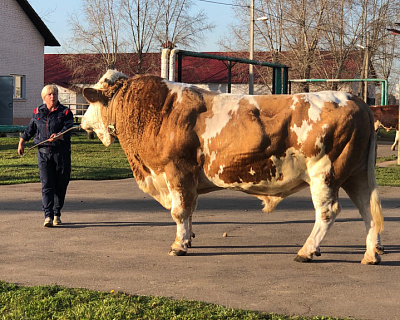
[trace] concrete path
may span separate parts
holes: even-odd
[[[361,319],[400,319],[400,245],[399,188],[380,187],[386,220],[385,228],[382,238],[386,252],[379,266],[366,266],[360,264],[365,248],[365,228],[357,211],[348,198],[342,193],[342,213],[322,244],[322,256],[311,263],[302,264],[293,261],[297,252],[311,231],[314,221],[314,213],[308,189],[287,198],[270,214],[264,214],[259,199],[238,192],[222,191],[201,196],[193,220],[196,237],[188,254],[182,257],[172,257],[167,254],[174,239],[176,229],[169,212],[150,197],[139,190],[134,179],[111,181],[71,181],[62,218],[64,225],[49,229],[41,227],[43,222],[40,198],[40,183],[0,187],[0,280],[25,285],[57,284],[70,287],[82,287],[106,291],[117,290],[143,295],[156,295],[205,301],[233,307],[286,314],[346,317]],[[378,153],[388,152],[384,147],[379,146]]]

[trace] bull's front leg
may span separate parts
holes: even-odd
[[[176,235],[175,240],[171,247],[169,254],[172,256],[182,256],[186,254],[188,248],[192,247],[192,236],[194,239],[194,234],[192,230],[192,215],[193,211],[192,208],[186,208],[179,204],[186,201],[177,201],[177,206],[172,205],[171,214],[176,224]]]
[[[171,214],[173,218],[177,225],[177,229],[176,236],[175,240],[171,247],[169,254],[171,255],[178,256],[185,255],[187,251],[188,247],[191,247],[191,238],[195,236],[192,230],[192,214],[194,210],[192,203],[197,201],[190,198],[193,197],[186,197],[186,199],[182,193],[175,192],[175,196],[173,197],[172,204]]]
[[[177,229],[176,236],[175,240],[171,247],[169,254],[175,256],[179,256],[184,255],[187,253],[187,249],[191,246],[191,240],[189,228],[189,223],[188,219],[180,219],[178,214],[171,212],[173,218],[177,225]]]
[[[197,190],[197,181],[196,168],[187,163],[182,163],[178,166],[171,162],[166,166],[165,170],[167,186],[169,191],[169,196],[171,200],[171,215],[177,226],[176,238],[171,247],[169,254],[175,256],[185,255],[187,253],[188,247],[191,247],[191,239],[194,235],[192,228],[192,215],[197,205],[197,199],[198,195]]]

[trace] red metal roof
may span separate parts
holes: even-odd
[[[45,54],[45,68],[44,72],[45,78],[45,83],[55,83],[64,87],[68,87],[76,83],[87,84],[91,84],[96,83],[105,72],[103,65],[100,61],[102,55],[96,54]],[[202,59],[194,57],[183,57],[182,62],[182,82],[191,83],[228,83],[228,75],[227,62],[213,59]],[[148,53],[143,56],[143,62],[140,71],[138,62],[139,58],[137,54],[123,53],[125,54],[118,54],[118,61],[115,68],[131,77],[138,73],[144,73],[160,75],[161,71],[161,53]],[[248,72],[249,68],[247,64],[232,62],[232,83],[248,83]],[[272,83],[271,67],[254,66],[254,83]],[[326,69],[333,70],[334,62],[330,55],[326,54],[324,68],[314,68],[312,78],[325,78],[327,73]],[[341,78],[354,78],[359,69],[356,58],[346,60],[346,71],[342,73]],[[260,61],[272,61],[271,56],[268,52],[255,52],[254,59]],[[214,53],[210,52],[209,54],[247,58],[248,53],[244,52],[218,53]],[[297,71],[293,68],[289,68],[289,78],[293,79],[298,78]]]

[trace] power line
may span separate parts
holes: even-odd
[[[251,6],[240,5],[229,3],[231,4],[227,3],[224,3],[216,1],[208,0],[199,0],[197,1],[203,2],[216,4],[229,6],[234,7],[243,7],[248,8]]]
[[[250,8],[250,5],[240,5],[231,3],[227,3],[211,0],[197,0],[200,2],[210,3],[215,4],[228,6],[232,7],[249,8]],[[273,19],[278,19],[278,16],[277,16],[254,7],[254,10],[264,15],[264,16],[268,16]],[[308,25],[308,28],[311,28],[317,30],[326,31],[330,31],[336,34],[340,32],[336,32],[321,26],[319,27]],[[299,21],[294,20],[296,19],[285,18],[281,20],[289,22],[299,25],[300,25]],[[348,36],[350,34],[344,33]],[[400,23],[397,24],[400,25]]]

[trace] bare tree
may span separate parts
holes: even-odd
[[[207,17],[203,10],[193,15],[192,16],[189,12],[194,3],[190,0],[157,0],[153,1],[161,8],[161,18],[157,26],[157,39],[159,47],[167,47],[171,49],[178,46],[190,48],[198,44],[202,41],[203,33],[208,30],[212,30],[214,25],[207,23]]]
[[[157,26],[161,18],[161,7],[147,0],[123,0],[123,14],[124,22],[128,27],[126,42],[128,46],[137,57],[137,64],[136,73],[143,73],[143,65],[145,54],[155,49],[154,41]]]
[[[79,81],[80,77],[88,67],[88,63],[82,63],[83,59],[90,60],[90,68],[98,70],[101,74],[105,69],[114,68],[123,63],[125,72],[130,74],[147,72],[145,60],[146,54],[152,52],[159,52],[161,47],[171,47],[180,46],[189,48],[201,42],[203,31],[213,29],[212,24],[207,24],[207,17],[203,11],[193,15],[189,13],[194,3],[190,0],[82,0],[82,13],[70,17],[73,34],[69,47],[75,52],[96,54],[91,56],[81,57],[67,56],[65,61],[74,72],[75,79]]]
[[[361,72],[368,63],[369,72],[360,76],[374,75],[385,79],[389,76],[394,65],[393,60],[396,56],[395,41],[385,29],[395,21],[399,22],[400,7],[398,1],[378,0],[257,0],[255,8],[256,14],[255,27],[255,49],[272,52],[267,57],[291,66],[291,78],[309,78],[313,76],[324,78],[341,78],[346,75],[349,61],[359,66]],[[221,47],[228,51],[249,50],[249,0],[235,0],[233,9],[235,13],[237,23],[231,27],[230,34],[220,41]],[[356,45],[366,46],[367,34],[370,34],[367,50],[360,51]],[[267,17],[265,22],[257,21],[257,17]],[[308,91],[307,85],[301,90]],[[363,67],[364,55],[367,59]]]
[[[290,29],[298,31],[291,34],[285,34],[284,37],[289,47],[293,54],[294,58],[293,64],[297,71],[300,77],[306,79],[311,78],[311,72],[315,63],[324,22],[326,15],[328,0],[300,0],[296,1],[291,1],[284,9]],[[309,91],[308,83],[303,84],[303,91]]]
[[[82,10],[83,17],[77,14],[70,17],[73,34],[73,42],[76,47],[80,48],[79,52],[95,53],[101,55],[101,62],[106,69],[115,67],[117,60],[117,54],[119,49],[120,17],[120,4],[119,0],[84,0],[83,11]]]

